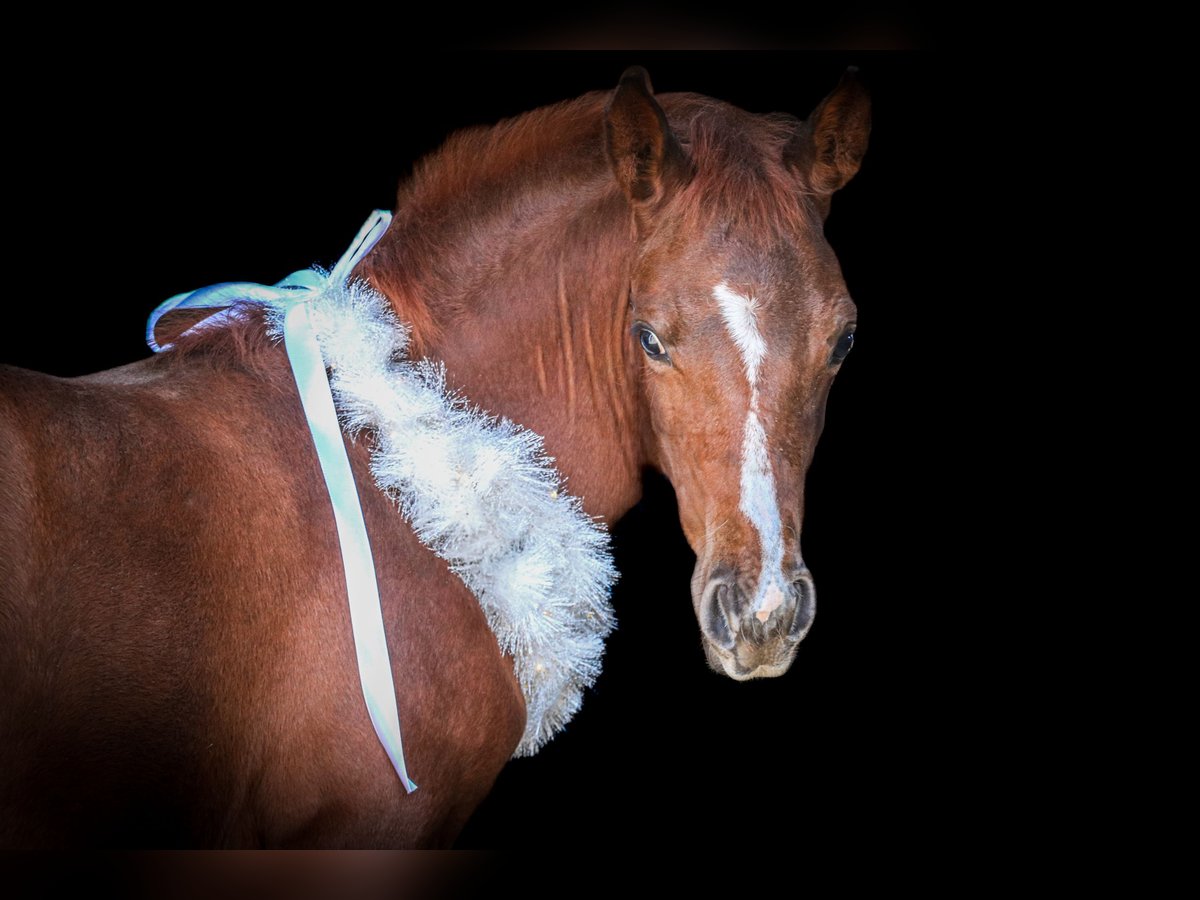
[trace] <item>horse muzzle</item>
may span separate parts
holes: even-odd
[[[758,597],[757,585],[746,585],[734,569],[715,568],[702,583],[697,610],[705,651],[710,667],[737,680],[780,676],[786,672],[794,659],[797,648],[811,626],[815,613],[815,587],[810,573],[801,563],[791,574],[784,589],[772,584]]]

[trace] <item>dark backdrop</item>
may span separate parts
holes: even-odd
[[[331,265],[373,207],[391,208],[397,183],[453,130],[613,85],[628,64],[647,65],[657,91],[699,91],[758,112],[785,111],[804,116],[833,87],[846,64],[859,64],[875,99],[875,128],[863,171],[836,200],[827,230],[860,313],[857,345],[834,385],[824,435],[809,477],[803,547],[818,586],[818,617],[791,671],[782,679],[740,684],[707,671],[688,594],[692,557],[679,531],[670,486],[652,479],[645,499],[614,531],[622,578],[613,598],[620,626],[609,642],[604,672],[573,724],[535,758],[511,763],[459,843],[469,847],[552,845],[582,849],[592,842],[697,839],[720,855],[771,853],[778,840],[799,841],[812,829],[885,830],[911,841],[911,812],[954,799],[966,695],[954,674],[962,617],[951,586],[939,582],[939,556],[954,525],[936,518],[950,415],[934,389],[936,366],[956,337],[942,285],[931,274],[945,235],[936,204],[933,64],[917,53],[606,53],[505,55],[478,53],[444,56],[438,66],[391,64],[381,72],[214,61],[196,73],[168,58],[109,59],[53,103],[33,94],[10,108],[9,233],[9,281],[0,328],[0,361],[70,376],[142,358],[144,317],[162,298],[223,279],[270,282],[314,262]]]

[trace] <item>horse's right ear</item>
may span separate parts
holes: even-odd
[[[650,204],[663,198],[675,184],[682,181],[687,169],[686,156],[671,132],[664,112],[654,98],[648,73],[641,66],[634,66],[624,72],[605,113],[605,141],[607,154],[620,184],[629,198],[636,204]]]

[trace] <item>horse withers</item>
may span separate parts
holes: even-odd
[[[527,698],[477,599],[374,483],[371,432],[345,442],[373,551],[409,770],[421,788],[409,795],[398,782],[362,704],[336,530],[288,361],[261,311],[249,304],[222,326],[175,332],[173,349],[142,362],[74,380],[0,368],[0,747],[0,844],[7,846],[412,846],[450,843],[523,738]],[[647,74],[635,68],[615,88],[454,136],[401,186],[391,227],[355,271],[409,329],[407,353],[445,365],[446,384],[480,408],[536,431],[588,514],[610,524],[637,502],[644,467],[663,471],[676,490],[683,530],[697,557],[691,593],[709,665],[736,680],[782,675],[812,623],[816,592],[800,551],[803,480],[820,432],[830,385],[853,340],[856,313],[822,229],[832,195],[856,173],[867,144],[869,101],[852,72],[807,120],[756,115],[693,93],[654,95]]]

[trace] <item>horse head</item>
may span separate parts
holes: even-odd
[[[784,115],[758,116],[698,95],[666,95],[656,100],[644,69],[626,71],[605,112],[606,154],[632,208],[637,250],[630,276],[631,340],[642,357],[640,387],[645,414],[644,452],[676,490],[683,530],[697,558],[692,581],[692,598],[710,667],[737,680],[783,675],[815,618],[816,593],[800,547],[805,478],[822,426],[830,387],[854,340],[856,310],[823,229],[831,198],[859,169],[869,134],[869,100],[852,69],[804,123]]]

